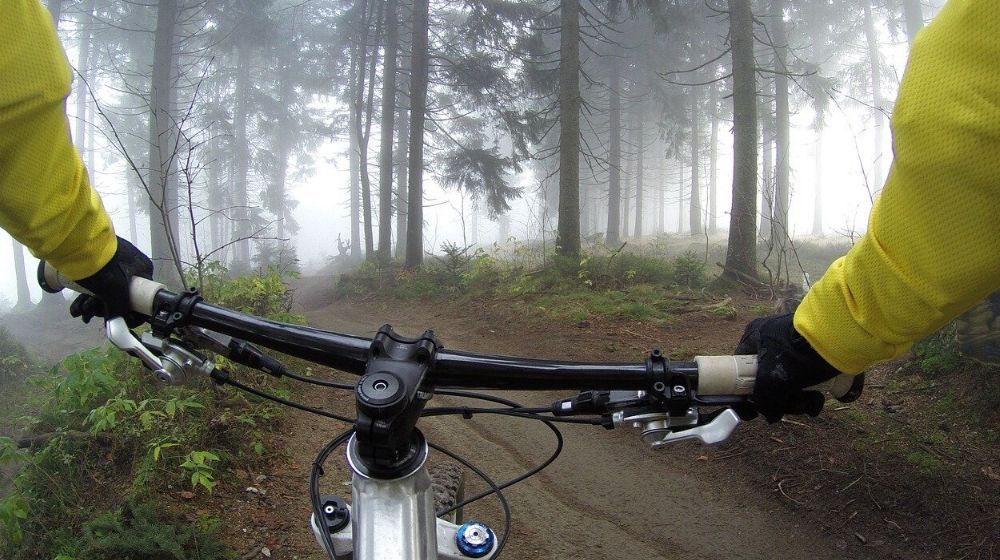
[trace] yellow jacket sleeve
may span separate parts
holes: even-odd
[[[71,142],[65,110],[65,100],[70,91],[71,73],[49,14],[37,0],[6,0],[0,16],[0,225],[38,257],[46,259],[72,279],[85,278],[98,270],[111,259],[116,248],[115,233],[98,195],[91,187],[85,170]]]
[[[923,338],[1000,287],[1000,47],[1000,3],[995,0],[952,0],[916,39],[900,89],[892,120],[894,161],[884,188],[872,211],[868,231],[859,244],[833,264],[808,293],[793,319],[796,328],[828,362],[843,372],[856,373],[877,362],[904,354],[916,340]]]

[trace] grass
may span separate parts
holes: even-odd
[[[759,317],[764,316],[770,315],[774,313],[774,306],[767,304],[755,304],[750,307],[750,311],[755,315]]]
[[[445,247],[445,256],[430,262],[421,270],[407,271],[395,264],[383,267],[367,262],[354,271],[339,278],[336,291],[342,297],[367,297],[388,294],[404,299],[465,298],[470,300],[495,299],[510,301],[521,309],[557,320],[578,322],[597,317],[662,322],[668,317],[672,308],[679,304],[673,297],[679,292],[703,287],[707,283],[706,265],[702,257],[689,250],[670,258],[629,251],[614,251],[598,248],[578,259],[549,255],[539,259],[502,260],[497,254],[481,252],[471,255],[458,254],[454,247]],[[727,316],[730,311],[724,309],[719,312]]]

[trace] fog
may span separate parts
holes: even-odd
[[[365,258],[367,220],[373,253],[379,246],[383,143],[392,142],[391,205],[390,252],[399,262],[409,258],[395,247],[413,225],[396,219],[414,205],[397,197],[413,183],[413,113],[420,28],[407,1],[400,4],[396,19],[398,46],[390,43],[388,5],[381,2],[285,1],[197,3],[50,2],[67,55],[77,74],[67,107],[72,135],[120,235],[156,257],[159,267],[171,268],[162,238],[173,230],[184,264],[220,261],[236,272],[286,263],[291,248],[306,274],[324,267],[345,248],[357,262]],[[716,229],[709,242],[725,243],[732,202],[734,157],[733,85],[728,13],[699,1],[631,11],[583,1],[579,33],[579,180],[583,250],[595,239],[635,242],[635,222],[642,219],[641,237],[702,235],[710,222],[713,166]],[[431,2],[427,54],[429,60],[422,162],[422,246],[418,255],[440,252],[443,243],[480,247],[554,239],[560,217],[561,87],[555,78],[568,62],[560,49],[559,2],[493,3],[503,9],[492,13],[477,2]],[[891,165],[889,118],[910,45],[904,12],[913,2],[785,2],[754,2],[757,126],[758,222],[768,224],[780,173],[778,77],[788,84],[788,235],[846,242],[864,231],[870,207]],[[0,277],[0,308],[9,309],[17,299],[13,266]],[[619,236],[609,234],[609,209],[618,183]],[[2,234],[0,262],[14,262],[10,237]],[[40,296],[32,274],[37,261],[27,256],[28,282],[35,302]],[[698,166],[698,201],[691,211],[692,165]],[[821,231],[815,232],[817,185],[822,185]],[[167,211],[151,217],[149,198],[162,200]],[[929,21],[939,6],[923,4],[920,18]],[[636,215],[635,191],[643,187],[642,215]],[[387,53],[394,53],[396,71],[387,70]],[[389,73],[396,84],[386,106]],[[382,130],[390,106],[393,125]],[[718,137],[712,150],[713,118]]]

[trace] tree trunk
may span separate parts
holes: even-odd
[[[360,162],[361,196],[364,223],[365,255],[366,260],[374,261],[376,257],[374,247],[372,196],[368,161],[369,145],[371,133],[371,125],[374,112],[374,86],[378,56],[378,49],[374,48],[369,62],[368,58],[367,41],[368,35],[367,30],[371,22],[371,18],[375,17],[376,25],[374,36],[379,37],[381,33],[381,23],[382,2],[377,5],[378,14],[370,14],[361,41],[362,64],[358,70],[364,72],[367,63],[367,76],[361,76],[361,92],[367,82],[367,96],[362,106],[360,96],[356,101],[356,110],[364,114],[364,128],[359,134],[361,141],[359,148]]]
[[[33,303],[31,300],[25,267],[23,246],[16,240],[12,239],[12,244],[15,274],[17,300],[14,307],[14,311],[21,311],[32,307]]]
[[[397,259],[403,259],[405,255],[407,235],[406,233],[408,210],[407,176],[409,155],[407,143],[409,136],[409,95],[406,91],[409,81],[405,78],[409,73],[408,58],[404,58],[404,64],[402,70],[403,82],[400,89],[399,104],[398,115],[399,129],[397,133],[396,162],[397,169],[396,174],[396,242],[395,255]]]
[[[249,159],[249,140],[247,132],[247,121],[250,108],[249,98],[250,78],[250,43],[242,40],[238,46],[237,77],[236,81],[237,97],[233,120],[234,164],[233,195],[235,224],[234,233],[234,255],[231,269],[238,274],[244,273],[250,269],[250,222],[248,187]]]
[[[634,160],[630,156],[630,154],[624,153],[624,160],[622,190],[622,206],[620,215],[621,217],[621,240],[629,238],[631,218],[632,196],[631,180],[633,173]],[[630,118],[630,113],[626,112],[626,118]],[[634,131],[634,127],[630,126],[627,128]]]
[[[498,235],[500,243],[506,243],[510,238],[510,215],[506,213],[498,217]]]
[[[712,117],[710,141],[710,160],[709,199],[708,204],[709,208],[708,229],[709,234],[713,235],[717,234],[717,196],[718,176],[717,172],[718,164],[718,151],[717,147],[718,143],[719,118],[718,109],[718,91],[714,84],[711,88],[711,97],[710,101],[711,105]]]
[[[137,204],[137,200],[143,188],[137,175],[133,173],[128,173],[126,183],[126,194],[130,240],[138,240],[138,226],[136,216],[138,212]]]
[[[579,116],[580,108],[579,71],[579,0],[561,0],[560,64],[559,69],[560,145],[559,207],[557,253],[568,256],[579,256],[581,247],[579,218],[579,172],[580,138]]]
[[[691,141],[691,151],[692,169],[689,214],[690,234],[693,236],[702,234],[702,210],[700,196],[700,137],[698,130],[700,123],[700,115],[697,88],[691,88],[692,116]]]
[[[772,13],[771,24],[774,41],[775,67],[776,74],[774,79],[775,95],[775,123],[776,171],[771,226],[771,238],[777,250],[779,258],[778,274],[781,273],[785,250],[790,234],[788,218],[790,173],[790,132],[788,82],[786,61],[787,57],[787,40],[783,18],[785,0],[772,0]]]
[[[399,261],[405,258],[408,203],[407,184],[409,157],[408,146],[410,117],[409,112],[409,94],[410,57],[403,45],[413,41],[410,36],[410,17],[398,16],[404,20],[398,29],[400,36],[398,40],[398,48],[400,59],[397,80],[397,117],[398,129],[396,133],[396,151],[394,160],[396,167],[396,196],[395,200],[396,222],[396,237],[395,256]],[[404,3],[398,11],[401,15],[406,12],[405,7],[409,5]]]
[[[209,153],[208,174],[208,200],[211,213],[209,217],[209,241],[212,249],[220,247],[225,243],[222,224],[223,214],[220,210],[226,208],[221,178],[221,152],[219,145],[218,134],[212,134],[208,144]]]
[[[677,233],[682,234],[684,230],[683,228],[684,206],[684,187],[685,183],[684,166],[682,162],[678,161],[679,176],[678,187],[678,195],[677,199],[678,203],[678,220]]]
[[[657,172],[656,177],[657,205],[657,219],[656,230],[657,234],[663,234],[665,231],[665,205],[666,197],[665,192],[666,188],[665,179],[666,175],[665,168],[666,161],[664,155],[664,148],[662,139],[659,139],[656,145]]]
[[[609,144],[609,172],[608,211],[607,244],[616,248],[620,243],[621,222],[620,224],[622,194],[621,189],[621,99],[620,90],[621,86],[620,65],[615,60],[610,63],[609,96],[610,139]]]
[[[360,63],[357,44],[351,50],[351,59],[348,90],[349,89],[352,101],[348,119],[349,182],[350,195],[349,197],[351,234],[350,239],[350,255],[352,260],[360,260],[362,254],[360,192],[360,135],[359,114],[355,111],[353,100],[359,95],[360,83],[358,76],[358,67]]]
[[[420,267],[423,259],[423,218],[422,205],[423,151],[424,125],[427,100],[428,68],[429,0],[414,0],[413,7],[411,54],[410,120],[408,209],[407,226],[407,240],[405,266],[412,269]]]
[[[58,30],[59,24],[61,18],[62,8],[65,0],[47,0],[46,4],[52,18],[53,23],[54,27]]]
[[[480,214],[479,209],[474,203],[471,209],[472,218],[471,221],[471,245],[476,247],[479,243],[479,220]]]
[[[377,257],[380,263],[387,264],[391,261],[392,205],[392,186],[393,158],[392,149],[395,112],[398,39],[397,0],[387,0],[385,10],[385,36],[382,101],[380,129],[379,218],[379,229]]]
[[[286,189],[288,165],[294,141],[294,120],[289,110],[293,100],[295,83],[294,66],[290,50],[282,47],[278,52],[278,109],[280,116],[275,133],[275,153],[276,163],[273,179],[268,189],[268,205],[276,220],[276,237],[280,240],[286,239],[286,220],[290,215],[286,202]]]
[[[871,192],[875,193],[881,189],[883,179],[882,170],[882,148],[884,133],[883,99],[881,91],[881,81],[880,58],[877,32],[875,28],[872,6],[870,0],[861,0],[864,13],[864,25],[870,68],[870,74],[872,93],[873,145],[873,159],[872,174],[870,178]]]
[[[774,200],[774,143],[775,139],[772,102],[773,92],[770,87],[774,80],[769,80],[765,86],[767,90],[757,98],[757,105],[760,117],[759,122],[760,140],[759,145],[762,152],[761,158],[761,186],[759,195],[761,212],[759,218],[758,233],[761,240],[767,241],[771,240]]]
[[[580,222],[581,238],[584,239],[593,232],[593,223],[591,219],[591,209],[592,205],[591,198],[591,191],[594,190],[593,181],[593,175],[592,173],[589,181],[581,181],[580,187]]]
[[[635,216],[634,237],[637,239],[641,238],[643,233],[643,217],[644,207],[643,203],[644,195],[644,154],[645,150],[643,121],[645,120],[645,105],[640,100],[638,108],[638,114],[636,130],[636,147],[637,151],[636,166],[636,199]]]
[[[172,77],[175,64],[174,43],[176,39],[175,31],[178,12],[177,0],[159,0],[157,7],[157,19],[154,37],[153,67],[151,81],[149,131],[150,159],[148,184],[150,192],[149,206],[151,237],[151,257],[155,266],[155,279],[164,283],[180,285],[181,264],[177,241],[178,229],[176,164],[174,123],[171,115],[176,95]]]
[[[606,207],[601,208],[601,205],[605,200],[601,197],[592,196],[590,207],[590,220],[592,229],[590,230],[590,234],[595,234],[598,232],[604,232],[606,229],[606,225],[604,222],[606,219]],[[596,185],[591,189],[596,193],[598,189]]]
[[[83,158],[87,152],[88,106],[90,71],[90,59],[92,39],[92,29],[94,21],[94,12],[96,0],[90,0],[84,4],[78,23],[78,28],[80,34],[78,56],[75,79],[76,109],[77,118],[74,139],[79,155]],[[93,176],[93,169],[90,174]]]
[[[902,8],[903,8],[909,46],[912,47],[914,41],[917,34],[922,28],[924,24],[921,4],[921,0],[902,0]]]
[[[750,0],[729,0],[730,16],[730,37],[733,67],[734,163],[732,205],[731,209],[729,238],[725,265],[728,275],[744,274],[756,278],[756,193],[757,143],[756,84],[753,51],[753,19]]]
[[[361,206],[364,211],[365,219],[365,259],[372,261],[376,260],[375,248],[374,215],[372,209],[372,193],[371,176],[368,172],[368,146],[372,136],[372,118],[375,114],[375,74],[378,63],[378,48],[374,47],[372,51],[372,57],[368,67],[368,96],[365,102],[365,127],[361,149]],[[375,37],[382,38],[382,20],[385,4],[380,1],[377,5],[375,17]]]
[[[814,219],[812,231],[813,236],[823,237],[823,222],[822,218],[823,214],[822,207],[823,177],[822,154],[822,147],[823,129],[818,127],[817,132],[817,139],[815,157],[815,165],[814,214]]]

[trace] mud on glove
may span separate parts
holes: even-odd
[[[70,306],[70,312],[73,317],[81,317],[86,324],[95,316],[108,318],[121,316],[125,318],[130,328],[137,326],[143,322],[143,317],[132,312],[130,301],[130,280],[135,276],[151,279],[153,272],[153,263],[148,257],[127,240],[117,236],[117,249],[110,261],[94,274],[75,283],[91,292],[93,296],[85,294],[78,296]]]
[[[735,352],[739,355],[754,354],[758,355],[758,371],[751,403],[769,422],[778,422],[784,414],[808,414],[815,417],[821,411],[825,400],[824,395],[817,391],[803,390],[837,376],[840,372],[826,362],[794,328],[792,313],[755,319],[748,324]]]

